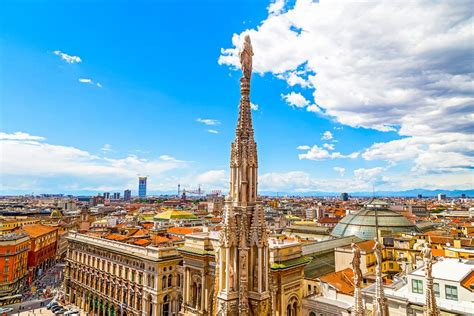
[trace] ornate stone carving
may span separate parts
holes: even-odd
[[[250,82],[252,71],[252,64],[253,52],[250,39],[247,35],[240,55],[241,65],[243,74],[240,81],[241,98],[235,139],[231,147],[231,157],[230,164],[231,170],[229,195],[226,199],[226,205],[224,211],[224,222],[220,234],[219,247],[233,254],[225,260],[225,266],[218,269],[219,277],[216,281],[217,305],[220,314],[231,315],[230,307],[235,305],[239,315],[248,315],[250,306],[258,301],[257,307],[261,302],[269,306],[268,293],[257,293],[262,297],[254,298],[249,298],[248,294],[250,290],[249,278],[254,277],[250,273],[250,265],[254,269],[261,269],[256,271],[257,277],[264,276],[269,266],[267,232],[263,210],[256,202],[257,196],[257,170],[258,166],[257,151],[252,124],[250,101]],[[230,274],[233,272],[231,284],[238,293],[229,293],[222,288],[225,278],[229,277],[226,273]],[[249,256],[249,248],[253,244],[261,248],[258,256],[265,256],[256,260],[255,256]],[[263,289],[268,292],[268,286],[262,282],[267,282],[268,278],[262,277],[260,281]],[[263,258],[267,261],[262,264],[255,266],[255,262],[263,262]],[[216,259],[222,256],[224,252],[219,252]],[[232,270],[236,267],[237,271]]]
[[[437,316],[441,314],[437,306],[434,290],[432,271],[432,267],[433,261],[431,249],[426,242],[423,247],[421,252],[423,257],[424,265],[425,276],[426,290],[426,303],[424,315],[428,316]]]
[[[243,48],[240,54],[240,58],[241,66],[244,78],[250,79],[252,72],[252,63],[253,51],[250,38],[247,34],[244,39],[244,43]]]
[[[351,263],[352,268],[354,275],[354,312],[356,316],[364,316],[365,314],[363,306],[361,289],[362,273],[360,268],[361,260],[361,256],[360,249],[354,242],[351,245],[353,255],[353,259]]]
[[[382,246],[376,237],[375,240],[375,244],[373,248],[376,259],[376,291],[375,295],[374,316],[388,316],[388,307],[386,299],[384,295],[384,288],[381,268],[382,266]]]

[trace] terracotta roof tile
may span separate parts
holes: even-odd
[[[474,287],[473,289],[474,283],[474,271],[471,271],[471,273],[461,281],[461,285],[472,292],[474,292]]]
[[[351,268],[346,268],[346,269],[339,271],[327,274],[321,277],[320,276],[320,281],[329,284],[335,288],[339,292],[348,295],[352,295],[354,292],[354,287],[353,280],[354,274]]]
[[[106,238],[106,239],[118,241],[124,241],[128,239],[129,237],[123,235],[117,234],[111,234],[104,237]]]
[[[133,244],[143,246],[148,246],[151,242],[150,240],[144,239],[138,239],[134,241]]]
[[[171,227],[167,229],[167,232],[171,234],[185,235],[197,232],[201,232],[202,230],[201,228],[195,227]]]
[[[25,231],[31,238],[34,238],[45,235],[51,232],[58,230],[58,228],[40,224],[34,224],[30,225],[26,225],[21,228],[21,230]]]

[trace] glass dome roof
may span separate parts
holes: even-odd
[[[391,233],[404,232],[413,232],[417,231],[417,227],[401,214],[390,210],[384,204],[378,203],[380,204],[369,204],[356,213],[348,215],[341,220],[332,231],[333,236],[341,237],[354,235],[365,240],[370,240],[376,237],[376,216],[378,221],[379,231],[390,231]]]

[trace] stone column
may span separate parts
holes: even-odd
[[[258,292],[261,293],[262,291],[262,247],[258,247],[258,284]]]
[[[191,285],[190,272],[190,267],[186,268],[186,291],[185,304],[188,305],[190,300]]]
[[[226,292],[229,293],[230,291],[230,274],[228,269],[229,269],[231,264],[230,261],[230,248],[224,248],[226,253],[226,268],[227,266],[226,273],[226,277],[225,282]],[[235,271],[234,272],[235,274]]]
[[[204,271],[204,269],[201,273],[202,286],[201,289],[201,309],[200,307],[201,312],[203,312],[208,308],[204,307],[208,305],[206,305],[207,298],[206,279],[206,277]]]

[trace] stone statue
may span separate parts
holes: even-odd
[[[378,240],[379,239],[375,238],[375,244],[373,248],[376,259],[378,269],[379,268],[381,268],[382,260],[382,246]]]
[[[384,293],[382,271],[382,246],[378,240],[378,238],[375,238],[375,244],[373,248],[376,259],[376,267],[375,271],[376,279],[376,285],[374,311],[374,316],[388,316],[388,307],[386,299]]]
[[[234,273],[232,265],[233,264],[229,264],[229,276],[230,286],[230,290],[234,290]]]
[[[426,301],[425,310],[424,314],[427,316],[437,316],[441,314],[437,306],[436,297],[434,290],[432,271],[433,258],[432,257],[432,251],[428,244],[429,243],[425,243],[421,251],[424,263],[425,276],[426,286],[426,297],[425,295]]]
[[[431,261],[432,257],[432,251],[430,247],[428,247],[428,243],[424,243],[424,245],[421,251],[423,258],[424,262],[429,261]]]
[[[251,43],[249,35],[246,35],[244,39],[244,43],[242,51],[240,53],[240,61],[243,74],[243,77],[249,80],[251,76],[252,72],[252,60],[253,52]]]
[[[361,289],[362,273],[360,268],[361,260],[361,256],[360,249],[354,242],[351,245],[353,255],[353,259],[351,263],[354,276],[354,311],[356,316],[364,316],[365,314],[363,306]]]
[[[353,272],[354,272],[354,280],[355,286],[360,286],[360,283],[362,279],[362,273],[360,267],[361,261],[361,257],[360,248],[354,243],[352,243],[351,246],[353,255],[353,259],[351,263]]]

